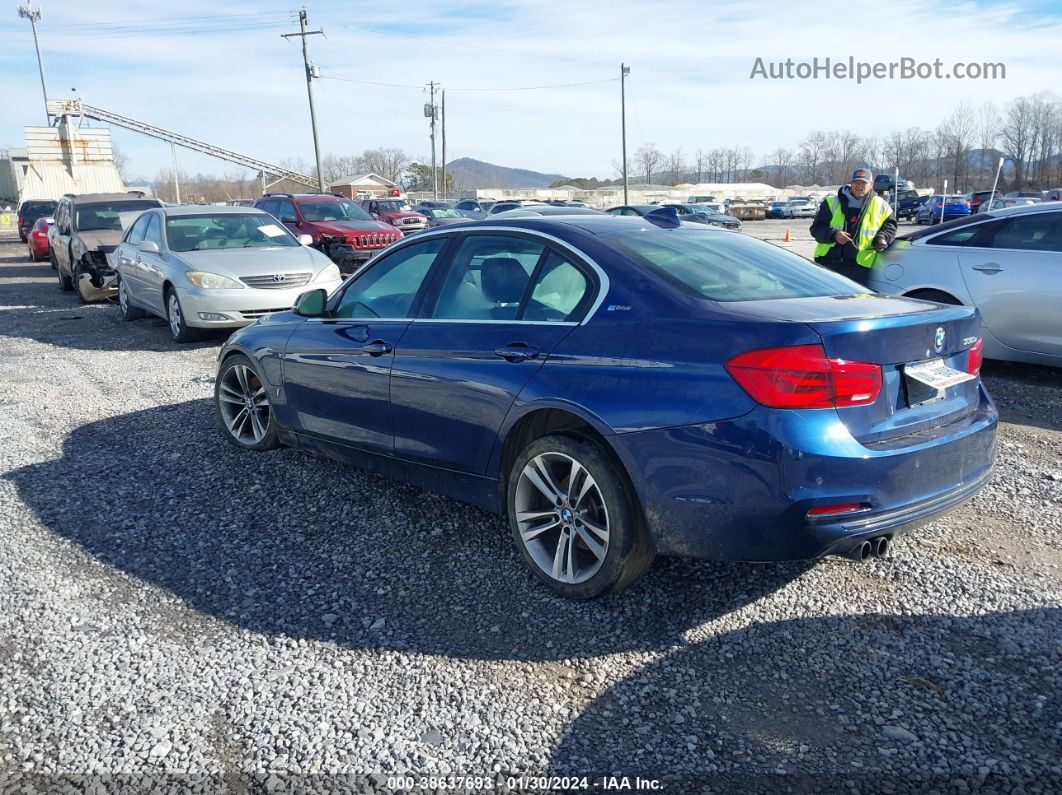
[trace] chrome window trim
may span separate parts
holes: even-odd
[[[460,234],[471,231],[514,232],[535,236],[547,240],[575,255],[595,272],[599,281],[598,294],[581,321],[499,321],[507,323],[562,323],[566,325],[586,325],[604,302],[610,287],[610,281],[606,273],[597,262],[580,250],[563,240],[546,232],[524,228],[490,224],[484,224],[460,229],[430,229],[419,233],[413,237],[401,239],[367,260],[351,274],[336,291],[345,290],[348,283],[354,280],[384,254],[390,254],[408,245],[412,245],[429,238]],[[453,320],[439,319],[403,318],[413,320],[436,320],[440,322],[462,322]],[[478,320],[469,322],[489,322]]]

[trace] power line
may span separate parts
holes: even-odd
[[[614,77],[605,79],[573,83],[530,86],[506,87],[447,87],[447,91],[492,92],[542,90],[585,86],[616,82],[621,78]],[[406,88],[423,90],[423,84],[406,84],[363,81],[333,76],[321,76],[325,79],[356,84],[398,88]]]

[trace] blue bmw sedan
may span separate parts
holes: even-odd
[[[569,598],[590,598],[618,590],[640,576],[656,554],[745,561],[808,559],[834,553],[859,559],[884,553],[894,536],[968,499],[989,478],[995,451],[996,411],[980,381],[980,321],[975,309],[861,292],[860,286],[771,244],[702,225],[684,225],[660,210],[661,218],[583,216],[515,219],[453,225],[405,239],[367,263],[330,296],[319,289],[302,294],[293,310],[274,314],[236,332],[220,350],[215,395],[220,431],[242,449],[263,450],[284,444],[329,455],[506,515],[515,544],[530,569],[546,586]]]

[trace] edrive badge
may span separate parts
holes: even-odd
[[[945,343],[946,335],[945,329],[939,326],[936,330],[934,340],[935,351],[939,353],[943,348]]]

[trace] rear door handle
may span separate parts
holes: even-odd
[[[991,262],[980,265],[973,266],[973,269],[976,270],[987,273],[996,273],[1001,271],[1004,269],[997,263]]]
[[[501,347],[495,349],[494,354],[511,362],[520,362],[536,358],[539,354],[539,349],[535,347],[522,343],[517,342]]]
[[[362,350],[372,356],[378,356],[393,352],[393,346],[389,343],[382,340],[375,340],[362,346]]]

